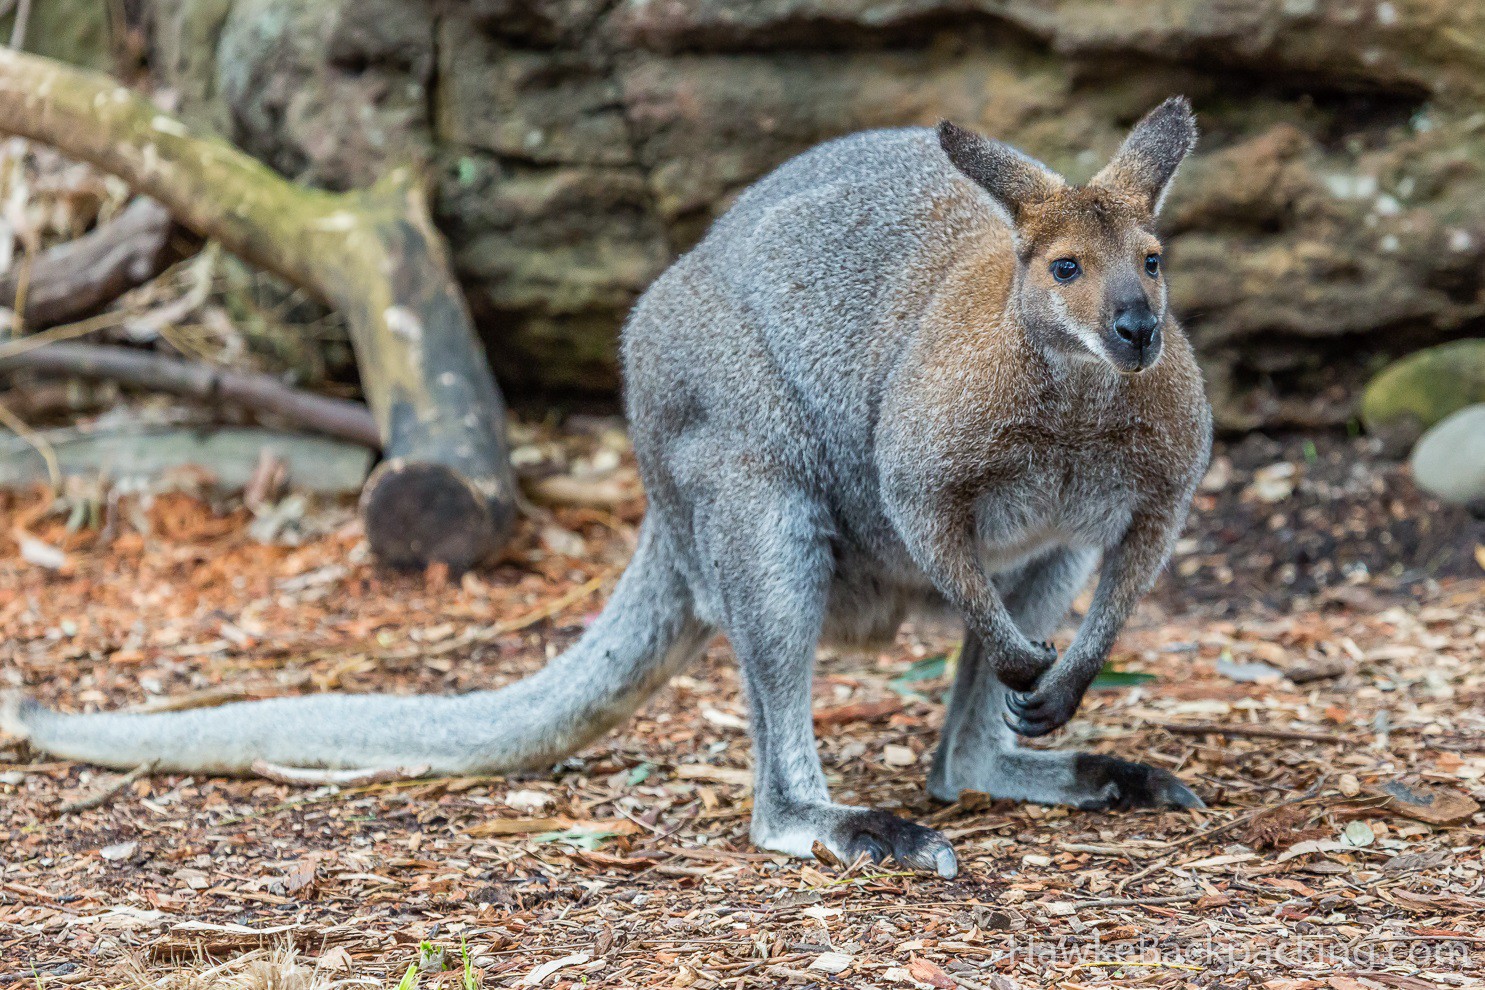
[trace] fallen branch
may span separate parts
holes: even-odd
[[[291,767],[256,760],[250,766],[255,775],[274,782],[297,786],[327,786],[355,787],[371,784],[418,779],[427,775],[431,769],[428,765],[374,769],[345,769],[339,770]]]
[[[155,200],[140,196],[117,216],[79,238],[54,246],[0,277],[0,305],[14,310],[24,272],[26,284],[22,324],[30,330],[68,322],[97,311],[127,291],[160,275],[178,255],[171,243],[175,226],[168,211]]]
[[[118,777],[102,788],[92,794],[65,804],[58,809],[58,817],[99,807],[136,781],[152,773],[158,763],[158,760],[145,763]]]
[[[195,134],[182,122],[106,76],[72,68],[47,58],[0,51],[0,127],[108,171],[164,205],[183,226],[295,284],[343,312],[349,326],[365,393],[383,441],[384,458],[362,492],[362,512],[369,543],[383,563],[415,568],[438,561],[460,571],[494,554],[504,543],[514,523],[514,485],[505,438],[505,412],[420,186],[407,170],[397,169],[372,188],[338,194],[296,186],[222,140]]]
[[[0,354],[0,370],[29,370],[43,374],[113,381],[131,387],[168,393],[212,404],[235,405],[253,412],[275,414],[307,429],[375,449],[381,446],[375,420],[364,404],[321,395],[288,386],[270,375],[235,371],[126,347],[72,343],[59,343],[7,357]]]

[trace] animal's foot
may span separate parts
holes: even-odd
[[[1013,691],[1028,692],[1034,689],[1042,677],[1056,664],[1058,657],[1055,647],[1051,643],[1024,641],[1020,643],[1000,644],[989,657],[998,679]]]
[[[1082,810],[1125,810],[1137,808],[1204,808],[1204,802],[1173,774],[1163,769],[1102,754],[1076,754],[1073,759],[1076,786],[1082,797],[1074,803]]]
[[[863,852],[875,863],[891,860],[903,866],[935,873],[945,878],[953,878],[958,872],[957,859],[948,841],[937,831],[878,810],[822,803],[792,806],[786,810],[754,811],[753,840],[760,847],[808,858],[817,841],[845,862],[854,862]]]

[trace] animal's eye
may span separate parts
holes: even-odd
[[[1157,253],[1153,253],[1146,256],[1145,261],[1145,269],[1148,275],[1152,277],[1158,277],[1161,270],[1161,256]]]
[[[1056,281],[1063,283],[1069,282],[1076,278],[1081,272],[1081,267],[1076,260],[1069,258],[1062,258],[1051,262],[1050,271]]]

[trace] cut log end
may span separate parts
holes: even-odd
[[[503,546],[515,522],[511,502],[482,494],[480,486],[446,465],[397,459],[384,462],[371,473],[362,495],[362,514],[369,544],[377,559],[386,566],[402,569],[422,569],[430,563],[445,563],[453,573],[463,572],[494,556]]]

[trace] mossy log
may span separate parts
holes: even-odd
[[[382,438],[384,457],[363,490],[362,511],[369,543],[380,560],[396,567],[419,567],[437,561],[462,571],[502,547],[514,519],[514,485],[505,437],[505,412],[440,237],[430,220],[424,192],[411,171],[397,169],[370,189],[333,193],[296,186],[221,139],[193,133],[184,123],[108,77],[31,55],[0,51],[0,130],[41,142],[112,173],[164,205],[181,225],[305,289],[346,314],[366,396]]]

